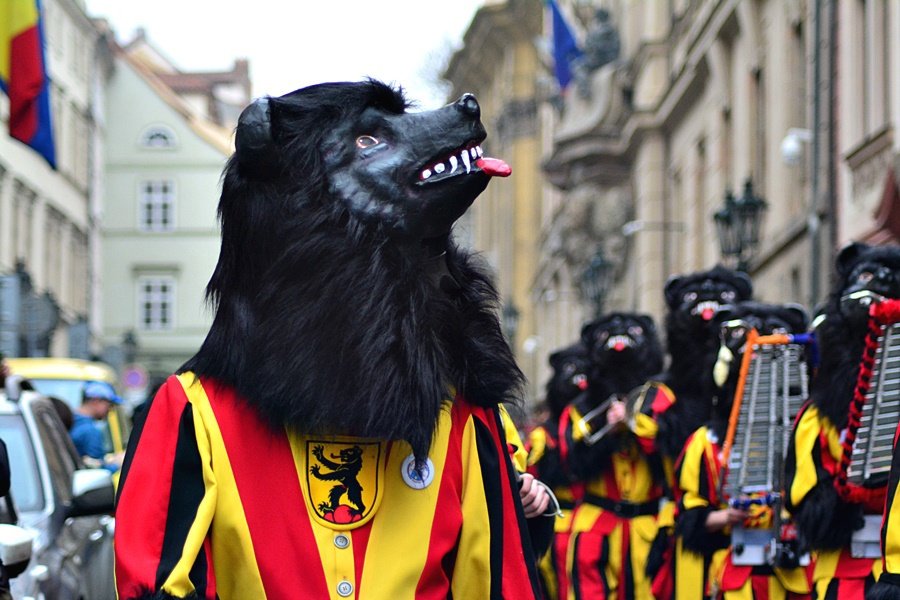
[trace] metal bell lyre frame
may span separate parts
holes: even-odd
[[[781,491],[780,473],[789,440],[791,422],[808,396],[808,375],[803,368],[798,369],[792,362],[800,361],[799,350],[792,349],[792,345],[814,347],[815,341],[811,334],[782,334],[762,335],[752,328],[747,335],[735,397],[732,406],[722,453],[722,473],[720,479],[720,492],[731,497],[734,505],[758,504],[773,505],[780,501]],[[766,427],[766,482],[758,481],[751,487],[762,494],[759,498],[738,498],[743,480],[748,479],[746,471],[751,452],[751,431],[740,431],[741,424],[745,429],[760,423],[741,423],[741,417],[753,422],[760,414],[760,409],[766,412],[762,425]],[[736,457],[740,462],[740,473],[729,472],[737,465],[730,465],[735,442],[741,436],[741,451]],[[769,406],[757,406],[759,393],[768,393]],[[740,477],[737,487],[729,484],[728,479],[733,475]],[[799,393],[791,393],[791,383],[799,384]],[[792,383],[792,376],[798,379]]]
[[[836,484],[839,491],[848,500],[865,500],[866,491],[877,478],[886,477],[890,469],[894,436],[900,420],[900,322],[900,300],[889,299],[864,290],[845,297],[869,307],[869,325],[853,399],[850,405],[847,430],[843,442],[843,451]]]

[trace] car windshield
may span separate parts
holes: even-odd
[[[51,379],[42,379],[28,378],[38,392],[46,396],[54,396],[63,400],[74,410],[78,408],[82,402],[82,392],[86,383],[81,380]]]
[[[38,511],[44,508],[44,499],[38,470],[32,442],[21,416],[15,415],[0,415],[0,438],[5,442],[9,456],[11,472],[11,490],[16,508],[23,512]]]

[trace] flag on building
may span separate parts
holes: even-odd
[[[566,89],[572,78],[571,63],[582,55],[582,51],[578,46],[574,35],[558,5],[556,0],[548,0],[552,16],[553,55],[555,75],[561,89]]]
[[[10,104],[9,125],[10,136],[30,146],[45,158],[52,167],[56,166],[52,126],[50,116],[49,87],[44,52],[40,5],[40,0],[0,0],[0,89],[8,95]]]

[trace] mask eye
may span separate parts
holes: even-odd
[[[720,296],[721,299],[729,302],[734,300],[734,299],[736,295],[734,291],[730,290],[726,290],[721,293]]]
[[[356,140],[356,146],[361,149],[366,149],[374,146],[378,144],[379,140],[372,136],[366,135],[361,135]]]
[[[698,296],[696,292],[688,292],[683,297],[685,302],[692,302],[696,300]]]
[[[598,331],[595,337],[596,340],[601,343],[607,340],[610,334],[606,331]]]
[[[731,332],[731,338],[735,340],[742,339],[746,334],[746,328],[738,326],[732,329]]]
[[[870,281],[874,278],[874,274],[868,271],[863,271],[865,272],[860,273],[857,280],[862,283],[866,283]]]
[[[642,335],[643,331],[642,327],[638,326],[633,326],[628,329],[628,333],[632,335],[633,336],[638,336]]]

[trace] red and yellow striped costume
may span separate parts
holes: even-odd
[[[401,467],[412,452],[406,443],[339,437],[297,435],[267,428],[250,405],[225,386],[186,373],[169,379],[152,403],[125,467],[117,510],[116,575],[119,598],[172,597],[280,599],[403,598],[537,598],[536,575],[517,488],[498,410],[474,406],[460,398],[445,403],[428,459],[433,462],[434,481],[418,490],[401,477]],[[322,518],[322,507],[311,496],[320,471],[310,456],[329,443],[361,446],[376,460],[359,478],[366,508],[359,519],[339,525]]]
[[[601,474],[585,482],[584,499],[575,510],[567,557],[569,584],[568,600],[596,599],[637,600],[651,600],[651,583],[646,574],[645,569],[651,545],[657,534],[657,518],[663,487],[659,470],[653,470],[649,457],[655,453],[654,439],[657,429],[656,423],[650,415],[637,414],[637,432],[612,433],[591,450],[592,460],[599,459],[602,465]],[[578,453],[584,432],[569,424],[568,435],[572,443],[571,452]],[[573,405],[570,414],[572,424],[582,417]],[[604,445],[609,452],[597,452],[598,445]]]
[[[545,597],[555,600],[567,600],[569,587],[566,569],[566,556],[571,530],[573,511],[581,494],[580,486],[573,483],[563,465],[563,457],[566,452],[564,435],[560,436],[560,428],[564,431],[569,421],[570,416],[568,407],[563,411],[558,423],[550,420],[534,428],[528,435],[528,455],[527,462],[528,472],[549,486],[558,500],[562,516],[554,520],[554,537],[549,550],[539,558],[539,573]]]
[[[822,415],[814,404],[808,403],[799,413],[795,422],[785,471],[786,481],[786,504],[791,511],[798,510],[818,485],[832,485],[840,467],[842,451],[841,434],[828,418]],[[820,599],[837,598],[844,600],[862,600],[866,590],[878,577],[881,571],[881,561],[877,559],[852,558],[848,546],[840,549],[816,549],[816,563],[813,580],[816,597]]]
[[[881,534],[882,564],[883,571],[872,596],[878,600],[887,599],[895,600],[900,599],[900,498],[897,493],[900,486],[900,447],[897,443],[900,436],[900,428],[897,429],[894,440],[894,447],[886,501],[883,517]]]
[[[697,430],[688,440],[676,466],[678,510],[676,531],[675,596],[676,600],[696,600],[719,597],[729,600],[778,600],[811,598],[807,568],[786,569],[733,565],[730,545],[730,528],[719,532],[705,531],[706,518],[711,511],[727,508],[727,503],[719,494],[722,469],[721,447],[717,436],[710,427],[704,426]]]

